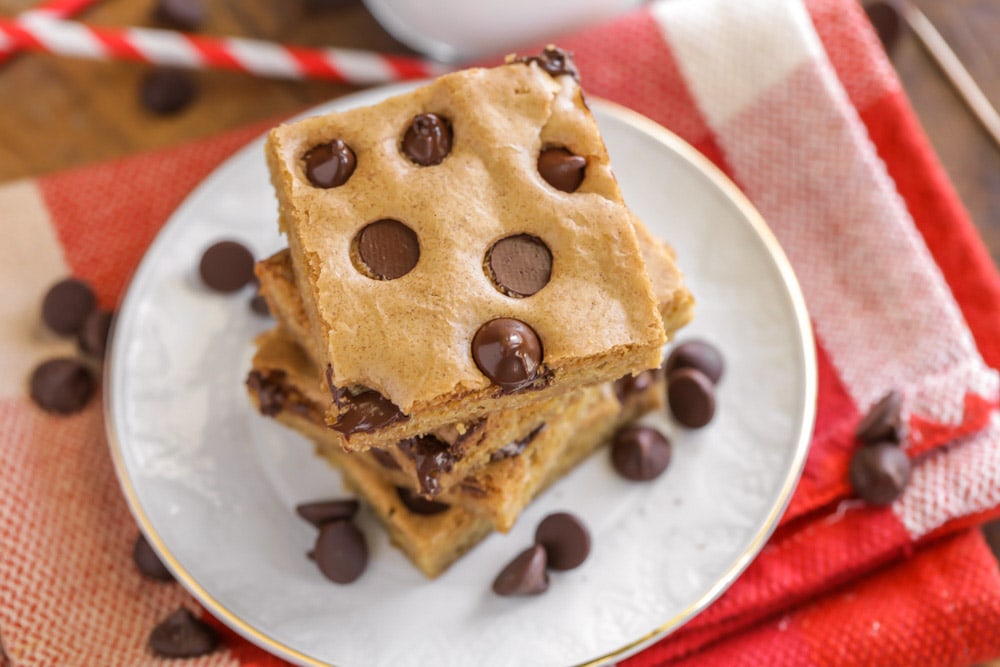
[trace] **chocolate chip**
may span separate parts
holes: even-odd
[[[624,403],[631,396],[642,392],[646,390],[654,384],[658,378],[660,373],[660,369],[648,369],[635,375],[627,374],[615,381],[613,386],[616,396],[620,403]]]
[[[155,10],[155,18],[173,27],[183,30],[195,30],[201,26],[205,19],[206,12],[202,0],[158,0]]]
[[[181,607],[160,623],[151,632],[148,643],[151,650],[159,656],[173,658],[189,658],[207,654],[216,649],[219,643],[219,638],[215,630],[204,622],[194,617],[188,609]]]
[[[359,507],[358,501],[353,499],[333,499],[335,500],[316,501],[297,505],[295,511],[300,517],[319,528],[325,524],[335,521],[350,520],[357,514]]]
[[[518,440],[513,441],[492,453],[489,461],[494,462],[520,455],[525,448],[545,429],[546,424],[542,423],[531,431],[528,435]]]
[[[538,56],[519,57],[513,62],[528,64],[535,63],[552,76],[556,76],[568,74],[579,80],[579,73],[576,67],[571,53],[550,45]]]
[[[540,545],[536,544],[522,552],[507,565],[503,569],[493,582],[492,589],[497,595],[505,596],[524,595],[533,595],[545,592],[549,586],[549,578],[546,569],[546,550]]]
[[[654,428],[638,425],[631,425],[620,429],[613,439],[611,455],[613,466],[620,475],[634,481],[647,481],[657,478],[668,466],[671,459],[671,443],[664,435]]]
[[[241,243],[227,240],[215,243],[205,250],[200,260],[199,269],[201,278],[205,285],[216,291],[223,292],[230,292],[238,290],[251,282],[253,278],[254,260],[252,253]]]
[[[104,359],[113,317],[113,312],[104,310],[96,309],[89,313],[78,335],[77,341],[80,351],[97,359]]]
[[[888,505],[901,495],[910,477],[911,463],[906,453],[896,444],[888,442],[858,448],[851,461],[849,471],[850,481],[857,496],[873,505]]]
[[[714,415],[715,407],[714,387],[710,379],[702,372],[694,368],[678,368],[669,374],[667,378],[667,398],[670,409],[676,420],[681,424],[689,428],[701,428],[710,422]]]
[[[542,345],[537,335],[530,326],[519,320],[511,318],[499,318],[490,321],[479,328],[472,341],[472,356],[478,368],[493,382],[501,387],[504,392],[511,392],[526,386],[536,379],[543,357]]]
[[[314,547],[314,558],[321,573],[333,582],[344,584],[355,581],[365,570],[368,559],[368,552],[364,535],[351,521],[336,521],[324,524],[321,528]]]
[[[63,414],[75,413],[84,408],[93,395],[95,388],[95,378],[89,367],[80,360],[73,358],[56,358],[44,362],[34,369],[30,382],[30,396],[39,407],[47,411]]]
[[[168,115],[178,112],[188,105],[194,98],[197,92],[195,81],[191,73],[181,69],[165,67],[158,67],[149,71],[143,78],[140,84],[140,101],[147,110],[160,115]]]
[[[441,163],[451,150],[452,144],[452,130],[449,122],[441,116],[433,113],[426,113],[415,116],[404,135],[401,148],[403,153],[414,163],[424,166],[432,166]]]
[[[434,515],[446,511],[451,507],[447,504],[426,499],[412,491],[403,487],[396,487],[397,494],[402,503],[413,513],[423,515]]]
[[[492,282],[506,295],[516,297],[525,297],[535,294],[548,284],[551,276],[552,262],[552,255],[546,244],[538,237],[526,234],[520,234],[500,239],[487,251],[486,260]]]
[[[542,546],[546,551],[548,568],[558,570],[569,570],[577,567],[584,562],[590,553],[591,540],[588,528],[576,517],[570,513],[561,512],[547,515],[536,528],[535,543]]]
[[[263,316],[270,316],[271,314],[269,306],[266,298],[259,294],[252,297],[249,302],[249,307],[253,313]]]
[[[251,370],[245,383],[256,394],[259,412],[266,416],[273,416],[278,414],[285,408],[288,398],[284,385],[286,374],[283,370],[274,370],[264,374],[256,370]]]
[[[165,567],[142,533],[137,536],[133,549],[132,558],[137,568],[142,575],[151,579],[168,582],[174,580],[172,573]]]
[[[874,2],[865,4],[865,12],[876,31],[885,51],[891,55],[897,43],[901,30],[901,18],[898,11],[889,2]]]
[[[316,187],[327,189],[339,186],[345,183],[354,172],[356,165],[356,155],[350,147],[340,139],[334,139],[328,143],[316,145],[303,156],[306,178]]]
[[[373,448],[368,450],[369,454],[384,468],[392,470],[401,470],[400,466],[391,453],[382,449]]]
[[[415,232],[403,223],[390,219],[382,219],[367,225],[359,232],[356,238],[357,252],[362,263],[370,272],[371,277],[383,280],[391,280],[404,276],[414,268],[418,262],[420,255],[419,241]]]
[[[714,384],[718,382],[724,373],[724,360],[719,349],[707,341],[695,338],[676,345],[667,358],[664,368],[668,376],[675,370],[681,368],[693,368],[700,371]]]
[[[93,291],[86,282],[73,278],[68,278],[58,282],[48,289],[42,303],[42,320],[54,332],[65,335],[77,334],[81,329],[87,317],[96,306],[96,298]]]
[[[902,421],[901,409],[902,405],[902,394],[896,390],[891,390],[872,406],[860,421],[855,432],[855,437],[860,441],[867,444],[874,444],[879,442],[888,441],[899,444],[903,439],[904,425]]]
[[[335,397],[338,405],[343,410],[332,428],[347,436],[360,432],[367,432],[379,429],[397,422],[408,419],[395,404],[374,390],[366,390],[355,396],[347,392]]]
[[[570,193],[576,191],[583,181],[587,162],[586,158],[574,154],[565,148],[556,147],[543,150],[540,154],[537,163],[538,170],[543,179],[553,187],[559,190]]]
[[[399,449],[406,455],[414,461],[421,494],[428,496],[436,495],[442,490],[439,478],[441,474],[452,470],[456,459],[448,444],[431,435],[424,435],[403,440],[398,443]]]

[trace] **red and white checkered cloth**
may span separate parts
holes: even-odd
[[[930,148],[872,31],[855,0],[667,0],[609,24],[556,41],[575,53],[586,90],[632,107],[676,132],[722,167],[758,206],[787,252],[802,285],[817,334],[820,386],[817,424],[803,479],[777,532],[754,563],[722,598],[674,634],[623,663],[630,665],[965,665],[1000,654],[1000,573],[974,526],[1000,513],[1000,419],[996,367],[1000,365],[1000,279]],[[159,664],[144,648],[150,627],[188,597],[179,588],[145,581],[133,570],[129,555],[136,530],[116,485],[104,438],[99,401],[77,416],[62,418],[45,415],[25,398],[24,381],[33,365],[66,345],[40,333],[38,300],[51,282],[71,272],[94,283],[103,306],[113,307],[152,236],[187,192],[230,152],[263,129],[258,126],[202,143],[0,187],[0,442],[0,634],[15,665]],[[858,416],[890,388],[902,390],[911,436],[906,447],[917,463],[908,489],[890,508],[871,508],[850,499],[846,473]],[[283,663],[225,631],[226,648],[191,665],[278,665]]]

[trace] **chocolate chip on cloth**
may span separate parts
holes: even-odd
[[[204,622],[198,619],[185,607],[181,607],[157,625],[150,634],[148,644],[151,650],[158,656],[172,658],[190,658],[208,654],[219,646],[219,637],[215,630]]]
[[[154,12],[155,18],[173,27],[183,30],[197,30],[205,20],[206,10],[201,0],[158,0]]]
[[[855,432],[856,439],[866,444],[873,444],[887,441],[899,444],[904,438],[904,426],[901,413],[902,403],[902,394],[896,390],[891,390],[871,407],[859,423]]]
[[[419,241],[415,232],[403,223],[390,219],[382,219],[367,225],[359,232],[356,238],[357,253],[361,263],[368,271],[361,271],[379,280],[391,280],[399,278],[410,272],[418,263],[420,255]]]
[[[174,581],[173,575],[163,564],[142,533],[140,532],[135,541],[132,555],[133,561],[141,574],[147,578],[165,582]]]
[[[627,479],[635,481],[647,481],[657,478],[668,466],[671,459],[671,443],[662,433],[651,427],[639,425],[630,425],[621,429],[616,433],[612,443],[611,454],[612,463],[617,472]]]
[[[80,351],[99,360],[104,358],[113,319],[113,312],[95,308],[88,314],[78,335],[77,341]]]
[[[526,297],[535,294],[547,285],[551,277],[552,255],[547,245],[538,237],[526,234],[520,234],[500,239],[487,251],[486,264],[490,278],[500,291],[509,296],[516,297]]]
[[[577,567],[584,562],[590,553],[591,545],[590,533],[580,519],[570,513],[558,512],[546,516],[538,525],[535,536],[535,542],[546,550],[548,567],[555,570],[569,570]]]
[[[472,342],[472,356],[478,368],[493,382],[506,392],[515,391],[528,385],[536,379],[543,357],[542,345],[537,335],[531,327],[517,319],[509,318],[498,318],[484,324],[476,333]]]
[[[318,145],[307,151],[303,157],[306,177],[313,186],[326,189],[337,187],[346,183],[356,168],[356,155],[350,147],[340,139],[335,139],[328,143]]]
[[[718,383],[723,374],[725,365],[722,355],[718,348],[705,340],[695,339],[678,344],[670,353],[665,364],[664,369],[668,376],[675,370],[681,368],[693,368],[699,370],[714,384]]]
[[[585,157],[576,155],[561,146],[544,149],[540,154],[537,163],[538,170],[543,179],[553,187],[561,191],[570,193],[576,191],[583,181],[587,162]]]
[[[694,368],[679,368],[667,375],[667,399],[672,414],[679,423],[688,428],[700,428],[708,424],[713,418],[715,411],[714,387],[710,379],[702,372]]]
[[[505,566],[493,582],[492,589],[496,594],[501,596],[532,595],[540,594],[549,589],[549,579],[547,571],[547,556],[545,548],[537,543],[521,553]]]
[[[96,383],[93,373],[85,363],[75,358],[56,358],[44,362],[35,368],[30,379],[30,397],[43,410],[63,414],[72,414],[84,408],[94,394]]]
[[[404,487],[396,487],[397,494],[401,502],[413,513],[423,515],[432,515],[444,512],[451,507],[447,504],[427,499]]]
[[[143,78],[140,84],[139,95],[141,104],[150,112],[161,115],[169,115],[179,112],[189,104],[196,96],[197,88],[193,75],[189,72],[178,68],[156,67],[148,72]]]
[[[51,286],[44,297],[42,303],[42,319],[47,327],[58,334],[67,335],[77,334],[82,328],[87,317],[96,306],[96,298],[89,284],[81,280],[73,278],[66,278]]]
[[[215,291],[226,293],[236,291],[250,283],[253,278],[254,258],[251,252],[241,243],[229,240],[225,240],[213,244],[204,251],[199,263],[199,273],[204,284]]]
[[[296,506],[295,511],[302,518],[320,529],[324,524],[336,521],[350,520],[356,515],[359,509],[359,502],[354,499],[331,499],[333,500],[318,501],[303,503]]]
[[[422,166],[433,166],[441,163],[451,150],[453,138],[452,128],[448,120],[438,114],[426,113],[415,116],[403,137],[401,147],[402,152],[413,162]]]
[[[361,532],[351,521],[341,520],[322,525],[314,547],[314,558],[319,569],[324,576],[334,582],[344,584],[353,582],[361,576],[366,568],[368,559],[367,545]]]
[[[912,465],[908,455],[897,445],[889,441],[859,448],[850,462],[849,474],[850,480],[855,493],[858,497],[873,505],[883,506],[890,504],[901,495],[909,479]]]

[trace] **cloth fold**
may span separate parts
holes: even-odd
[[[635,109],[677,133],[719,165],[760,209],[785,250],[801,282],[816,334],[820,385],[817,421],[803,477],[781,524],[757,559],[719,600],[677,632],[623,662],[630,665],[896,665],[964,665],[1000,655],[1000,586],[996,565],[974,526],[1000,514],[999,331],[995,325],[1000,289],[997,272],[936,159],[866,18],[856,0],[664,0],[613,22],[554,41],[575,53],[586,91]],[[1,464],[12,472],[0,485],[0,633],[16,665],[71,664],[155,663],[143,649],[151,618],[184,596],[162,592],[137,602],[135,592],[147,587],[129,567],[126,536],[134,534],[104,453],[99,404],[66,421],[43,415],[25,400],[21,383],[33,361],[55,348],[35,336],[22,299],[0,359],[7,385],[0,383]],[[93,282],[104,307],[113,306],[151,238],[184,196],[230,152],[263,129],[263,125],[192,145],[0,187],[0,220],[16,212],[25,230],[0,251],[2,285],[17,285],[19,267],[32,274],[35,303],[47,284],[69,272]],[[893,388],[902,393],[914,474],[903,496],[887,508],[873,508],[851,498],[847,475],[857,422],[868,407]],[[192,664],[283,664],[227,632],[227,650]],[[58,603],[81,583],[105,596],[103,614],[69,613]],[[56,555],[68,549],[89,555],[61,572]],[[53,438],[73,439],[58,461],[43,452]],[[68,582],[24,576],[31,566]],[[120,554],[110,561],[94,544]],[[98,494],[100,505],[82,508]],[[82,518],[90,530],[73,530]]]

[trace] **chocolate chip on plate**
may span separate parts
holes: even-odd
[[[426,166],[438,165],[451,151],[453,138],[451,125],[445,118],[437,114],[426,113],[415,116],[404,135],[401,147],[402,151],[410,160],[419,165]]]
[[[396,487],[397,494],[401,502],[413,513],[423,515],[432,515],[444,512],[450,508],[448,504],[427,499],[404,487]]]
[[[859,448],[855,453],[850,463],[849,474],[851,483],[856,495],[872,505],[888,505],[901,495],[909,479],[912,465],[909,457],[899,446],[891,442],[884,442]]]
[[[219,636],[213,628],[194,616],[186,607],[180,607],[152,630],[148,642],[150,648],[157,656],[172,658],[190,658],[207,654],[216,649],[219,644]]]
[[[346,406],[346,410],[341,413],[332,428],[345,435],[349,436],[355,433],[374,431],[407,418],[396,405],[376,391],[368,389],[356,395],[345,392],[336,398],[338,406]]]
[[[96,308],[89,313],[78,335],[77,341],[80,351],[99,360],[104,358],[113,318],[113,312]]]
[[[205,19],[206,12],[202,0],[158,0],[154,12],[156,18],[165,23],[182,30],[195,30],[201,26]]]
[[[535,544],[521,553],[505,566],[493,582],[492,589],[497,595],[505,596],[524,595],[535,595],[545,592],[549,586],[549,577],[546,569],[547,563],[546,551],[540,544]]]
[[[357,249],[360,260],[371,273],[372,277],[382,280],[391,280],[399,278],[410,272],[418,263],[420,255],[420,247],[418,238],[415,232],[403,223],[393,219],[382,219],[366,225],[357,235]]]
[[[89,367],[79,359],[71,358],[56,358],[44,362],[35,368],[30,379],[30,396],[37,405],[46,411],[67,414],[78,412],[88,403],[95,391],[95,378]]]
[[[303,160],[305,164],[305,174],[310,183],[317,187],[327,189],[343,185],[353,173],[356,167],[356,156],[352,149],[341,139],[335,139],[327,143],[317,145],[305,153]]]
[[[627,374],[615,381],[613,386],[616,396],[620,403],[624,403],[631,396],[644,391],[654,384],[660,372],[660,369],[648,369],[635,375]]]
[[[538,525],[535,536],[535,542],[546,550],[548,567],[556,570],[569,570],[577,567],[584,562],[590,553],[591,545],[590,533],[580,519],[566,511],[547,515]]]
[[[319,569],[324,576],[334,582],[344,584],[352,582],[359,578],[366,568],[368,557],[367,545],[363,534],[352,522],[341,520],[322,525],[314,547],[314,558]]]
[[[551,276],[552,262],[552,255],[547,245],[538,237],[527,234],[519,234],[500,239],[488,251],[486,259],[490,277],[494,283],[503,293],[513,297],[526,297],[535,294],[548,284]]]
[[[132,555],[133,561],[141,574],[148,578],[160,581],[174,581],[173,575],[164,565],[143,534],[140,532],[135,541]]]
[[[472,356],[478,368],[493,382],[506,392],[515,391],[528,385],[536,379],[543,357],[542,344],[534,330],[524,322],[511,318],[498,318],[484,324],[476,333],[472,342]]]
[[[202,255],[199,265],[199,273],[204,284],[215,291],[224,292],[233,292],[249,284],[253,279],[254,259],[252,253],[241,243],[229,240],[223,240],[215,243],[206,249]]]
[[[705,340],[695,339],[679,343],[670,353],[664,366],[664,370],[668,375],[678,368],[694,368],[700,371],[715,385],[722,377],[724,370],[724,360],[718,348]]]
[[[611,453],[612,463],[617,472],[627,479],[635,481],[646,481],[658,477],[669,465],[671,458],[671,443],[662,433],[651,427],[640,425],[630,425],[621,429],[616,433],[612,443]]]
[[[193,100],[197,92],[197,87],[193,75],[188,71],[176,68],[166,67],[157,67],[150,70],[141,80],[139,93],[140,101],[145,108],[151,112],[162,115],[169,115],[180,111]]]
[[[66,278],[56,283],[50,287],[43,299],[42,306],[42,318],[47,327],[58,334],[69,335],[78,333],[82,327],[87,317],[96,306],[96,298],[92,289],[86,282],[73,278]]]
[[[543,179],[553,187],[561,191],[570,193],[576,191],[584,180],[587,161],[585,157],[574,154],[564,147],[552,147],[544,150],[540,153],[537,163],[538,170]]]
[[[903,439],[903,425],[901,412],[902,402],[902,394],[896,390],[891,390],[872,406],[860,421],[855,432],[855,438],[863,443],[870,444],[886,441],[890,441],[899,444]]]
[[[319,528],[325,524],[335,521],[350,520],[358,513],[359,503],[356,499],[333,499],[329,500],[302,503],[296,506],[295,511],[300,517]]]
[[[714,387],[710,379],[702,372],[694,368],[679,368],[667,375],[667,399],[671,412],[679,423],[688,428],[701,428],[710,422],[714,415],[715,409]]]

